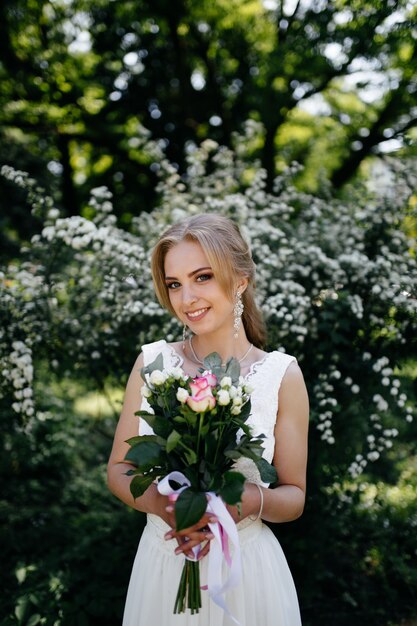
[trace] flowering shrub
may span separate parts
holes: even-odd
[[[397,172],[387,200],[362,188],[347,201],[315,197],[297,191],[290,182],[296,167],[277,182],[274,194],[265,192],[265,171],[245,161],[244,147],[256,130],[252,124],[247,127],[246,137],[236,137],[236,154],[209,141],[190,151],[187,175],[181,177],[167,161],[161,158],[160,208],[135,218],[131,234],[116,227],[110,193],[105,187],[92,190],[89,210],[94,216],[91,221],[82,217],[62,218],[50,199],[43,197],[26,174],[4,167],[2,174],[28,190],[37,215],[43,215],[44,227],[33,239],[31,250],[24,250],[24,262],[8,267],[2,281],[2,309],[9,328],[1,336],[0,356],[3,373],[2,394],[12,383],[12,409],[24,418],[33,418],[32,356],[47,356],[52,366],[63,373],[82,374],[94,379],[124,370],[143,342],[165,336],[171,340],[179,335],[179,326],[160,309],[152,290],[149,265],[150,250],[159,233],[171,223],[193,212],[212,211],[227,214],[237,221],[251,244],[257,268],[258,296],[270,330],[269,347],[295,353],[303,368],[310,388],[313,421],[323,443],[336,449],[328,457],[342,460],[354,477],[389,448],[400,430],[389,426],[393,413],[411,422],[414,411],[401,387],[398,369],[416,335],[417,318],[415,241],[406,235],[406,222],[414,176],[409,171],[407,184]],[[351,443],[342,451],[337,448],[338,437]],[[351,437],[356,428],[363,435]]]
[[[93,189],[85,217],[64,218],[28,175],[3,166],[2,174],[24,189],[42,227],[20,259],[3,269],[0,278],[0,406],[18,428],[30,434],[44,418],[46,408],[40,394],[51,370],[56,379],[73,379],[84,388],[102,388],[106,380],[121,386],[142,345],[161,338],[178,339],[182,329],[156,302],[150,275],[150,249],[164,228],[185,216],[204,211],[220,212],[237,220],[251,245],[256,266],[259,303],[264,312],[269,333],[268,349],[282,349],[297,356],[305,376],[311,399],[310,502],[307,510],[305,536],[323,526],[324,538],[334,531],[337,517],[329,515],[324,523],[322,502],[344,503],[354,482],[385,479],[396,439],[405,447],[405,434],[412,432],[415,407],[408,395],[404,365],[415,349],[417,333],[417,288],[415,199],[416,165],[388,162],[385,180],[373,181],[374,191],[365,186],[350,188],[343,199],[308,195],[297,190],[292,181],[299,169],[295,166],[277,180],[273,194],[265,191],[265,172],[246,155],[257,133],[256,125],[248,124],[245,135],[235,138],[234,152],[206,140],[200,147],[190,146],[187,172],[182,177],[153,144],[149,147],[160,173],[159,206],[150,213],[142,213],[134,219],[130,233],[118,227],[113,213],[111,193],[105,188]],[[341,535],[346,541],[346,530],[341,527],[351,519],[342,506],[338,514]],[[399,562],[390,579],[394,588],[403,566]],[[335,580],[343,580],[332,561],[327,563]],[[342,590],[331,596],[339,600],[357,592]],[[359,554],[352,545],[352,569]],[[311,554],[311,545],[306,545],[304,557]],[[319,592],[312,581],[312,597]],[[305,567],[300,567],[300,576],[306,576]],[[403,528],[410,523],[401,517]]]

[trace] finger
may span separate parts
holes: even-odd
[[[200,560],[204,558],[209,552],[210,550],[211,542],[209,541],[207,541],[206,545],[203,546],[198,556],[198,560]]]
[[[178,542],[179,544],[175,551],[176,554],[183,552],[187,554],[194,548],[201,545],[201,544],[214,538],[214,534],[210,533],[195,533],[185,541],[181,542],[183,543]]]
[[[176,538],[179,545],[183,545],[185,543],[192,542],[193,544],[197,544],[207,539],[211,540],[214,536],[210,529],[202,531],[196,531],[192,532],[187,535],[183,535],[174,531],[166,534],[172,538]]]
[[[176,531],[179,536],[189,536],[193,533],[197,531],[197,532],[204,531],[208,528],[208,524],[217,523],[218,519],[212,515],[204,515],[199,521],[199,522],[192,526],[188,528]]]

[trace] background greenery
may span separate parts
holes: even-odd
[[[416,267],[416,6],[414,2],[247,2],[137,2],[35,1],[1,3],[0,162],[7,164],[0,179],[1,233],[0,368],[1,454],[2,625],[120,624],[126,585],[144,518],[120,504],[106,491],[105,467],[126,378],[141,344],[163,336],[177,338],[181,329],[160,310],[150,287],[149,249],[163,228],[185,215],[205,210],[219,211],[236,219],[250,240],[257,265],[259,297],[268,322],[270,349],[283,348],[297,356],[305,374],[312,406],[308,504],[302,519],[275,528],[294,572],[305,625],[396,624],[416,616],[417,465],[415,451],[417,274]]]

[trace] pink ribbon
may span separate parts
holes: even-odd
[[[208,555],[208,568],[207,585],[201,588],[207,589],[210,597],[235,623],[239,624],[238,620],[232,615],[227,607],[224,596],[226,592],[240,583],[241,575],[241,558],[238,533],[236,525],[221,498],[212,492],[208,492],[208,501],[207,512],[217,517],[217,522],[209,523],[209,527],[214,537],[211,543]],[[180,472],[172,472],[158,483],[158,489],[160,493],[169,497],[177,496],[192,483]],[[193,548],[194,560],[197,560],[201,548],[198,546]],[[175,490],[169,485],[170,480],[180,483],[181,487]],[[223,561],[227,564],[229,571],[223,579]],[[233,559],[230,550],[230,542],[234,548]]]

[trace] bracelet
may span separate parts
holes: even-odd
[[[256,517],[252,516],[249,516],[249,519],[254,522],[259,520],[261,516],[263,511],[264,499],[263,491],[261,487],[258,483],[254,483],[257,487],[259,491],[260,495],[260,506],[259,511]]]

